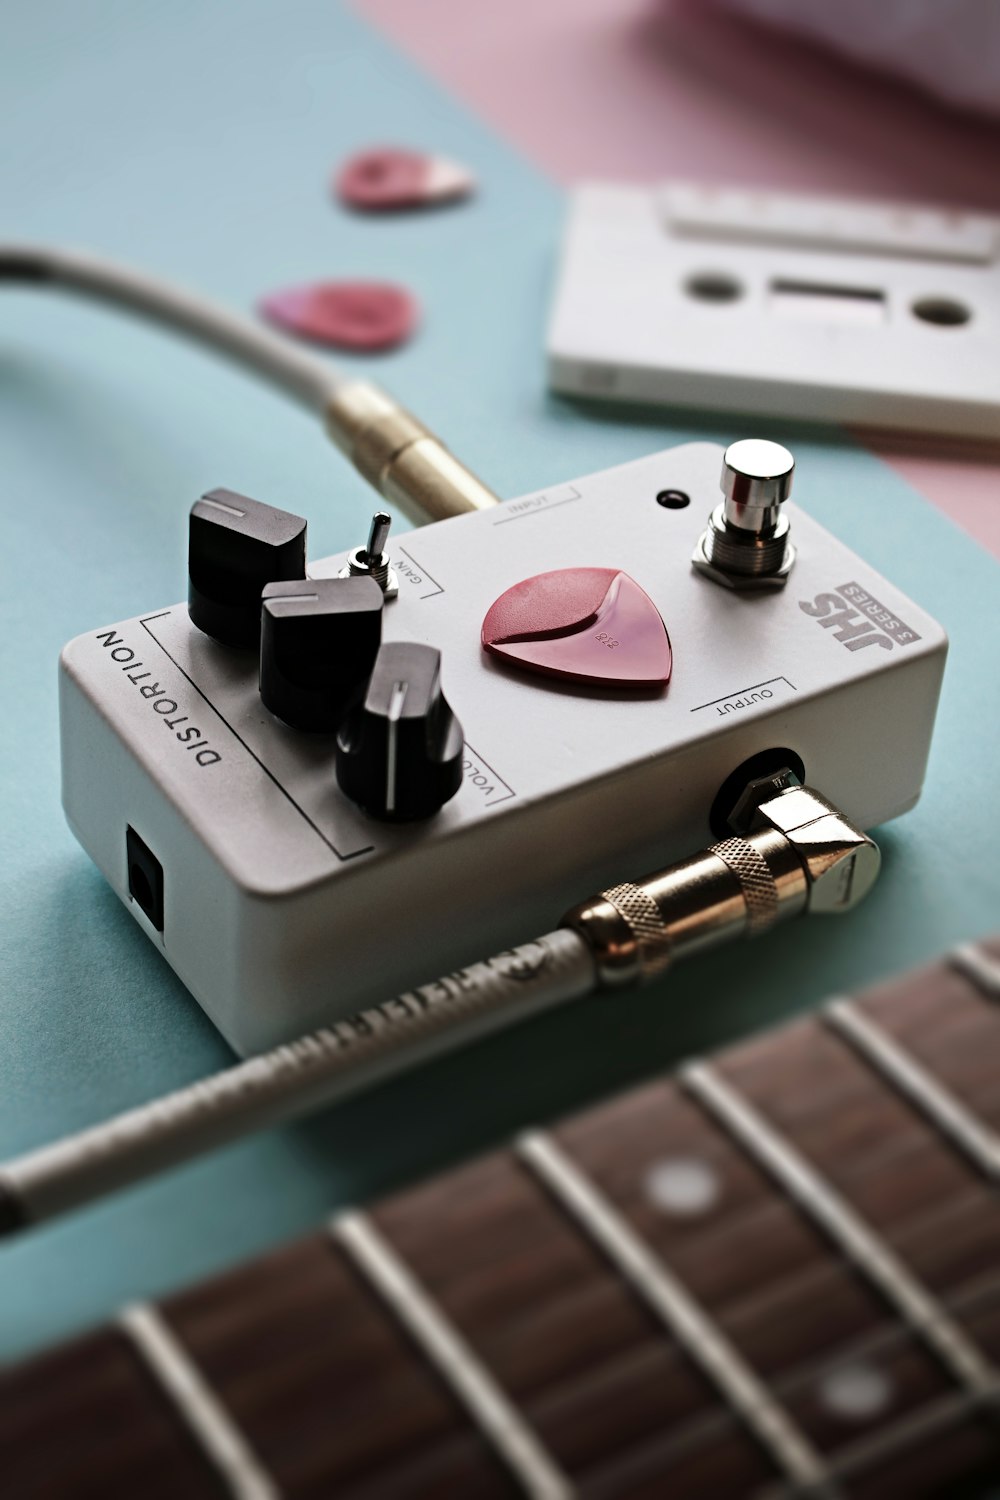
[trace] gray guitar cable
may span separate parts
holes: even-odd
[[[613,887],[567,913],[558,929],[520,947],[464,969],[64,1139],[0,1165],[0,1233],[9,1233],[54,1216],[249,1133],[336,1102],[438,1052],[457,1047],[498,1027],[601,988],[614,989],[657,976],[677,957],[743,935],[754,936],[800,911],[846,912],[866,895],[878,873],[880,856],[876,845],[817,793],[797,785],[788,772],[752,784],[741,803],[745,816],[740,833],[654,875]]]
[[[82,252],[31,244],[0,244],[0,280],[74,292],[136,314],[189,337],[260,375],[308,409],[323,414],[333,394],[345,380],[328,361],[301,349],[293,342],[221,306],[177,286],[108,259]]]
[[[143,317],[190,338],[247,368],[322,417],[334,443],[379,492],[419,522],[496,505],[497,497],[464,467],[426,427],[374,384],[338,373],[331,364],[249,319],[165,281],[93,254],[35,244],[0,243],[0,283],[39,289],[61,289],[83,295]]]

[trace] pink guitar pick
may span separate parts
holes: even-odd
[[[610,568],[575,568],[542,573],[514,585],[494,602],[483,621],[481,641],[487,651],[524,670],[581,682],[629,685],[667,684],[672,670],[672,654],[666,628],[654,603],[629,574]]]
[[[313,285],[277,291],[261,299],[259,309],[263,316],[277,325],[302,337],[337,348],[364,351],[388,350],[404,342],[413,333],[418,315],[416,302],[406,290],[392,284],[369,282],[324,282]]]
[[[366,150],[348,159],[338,171],[334,183],[336,193],[344,203],[354,208],[370,211],[388,211],[434,205],[459,199],[471,192],[475,185],[475,178],[466,168],[445,158],[398,148],[385,147]]]

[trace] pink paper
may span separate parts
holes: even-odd
[[[713,7],[673,0],[507,0],[499,7],[456,0],[355,0],[358,9],[540,167],[567,185],[582,177],[654,181],[667,176],[950,204],[1000,213],[1000,130],[929,101],[917,91],[839,61],[804,43],[717,13]],[[855,436],[972,535],[1000,557],[1000,445],[917,443],[907,437]]]

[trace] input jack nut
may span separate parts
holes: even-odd
[[[781,508],[791,491],[794,460],[790,452],[778,443],[756,439],[744,439],[731,444],[725,453],[720,484],[724,499],[712,512],[707,526],[697,544],[691,560],[696,570],[713,581],[735,591],[783,587],[795,559],[788,520]]]

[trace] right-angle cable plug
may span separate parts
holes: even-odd
[[[868,893],[880,869],[880,853],[876,844],[815,790],[799,785],[791,771],[749,783],[731,818],[734,835],[683,861],[637,881],[619,884],[567,912],[562,924],[582,933],[591,948],[602,984],[617,986],[655,977],[678,957],[741,936],[755,936],[799,912],[839,913],[849,911]]]
[[[825,799],[784,772],[751,784],[737,809],[734,835],[700,854],[635,882],[623,882],[568,912],[557,930],[291,1042],[102,1123],[0,1164],[0,1236],[11,1234],[251,1132],[296,1117],[370,1086],[406,1067],[549,1007],[589,994],[596,988],[638,982],[661,973],[673,959],[736,937],[765,931],[777,921],[803,911],[843,912],[860,902],[877,877],[880,859],[877,846]]]

